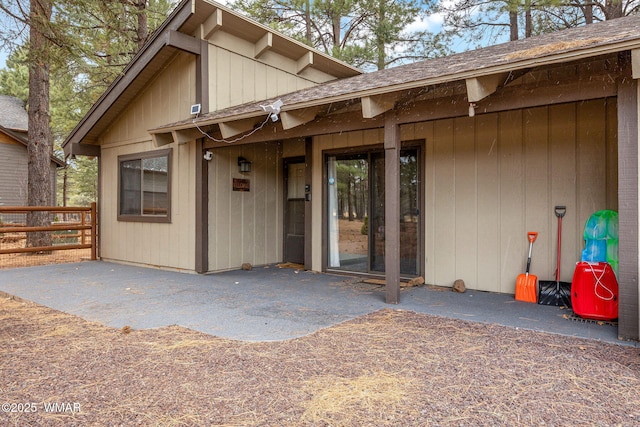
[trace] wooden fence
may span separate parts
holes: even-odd
[[[91,260],[97,260],[97,218],[96,203],[92,203],[90,207],[21,206],[10,206],[6,207],[0,206],[0,236],[11,234],[19,235],[20,240],[29,233],[52,232],[52,245],[30,247],[26,245],[13,245],[16,247],[0,248],[0,255],[6,254],[29,253],[39,253],[63,250],[82,249],[91,249]],[[53,217],[48,226],[27,226],[23,223],[12,221],[7,221],[7,218],[19,218],[19,214],[23,216],[29,212],[49,212]],[[67,240],[61,244],[54,244],[54,240]]]

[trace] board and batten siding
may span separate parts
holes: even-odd
[[[183,270],[194,270],[195,260],[195,213],[195,177],[192,172],[195,168],[195,144],[171,145],[172,153],[171,176],[171,223],[118,221],[118,166],[118,156],[156,150],[151,141],[108,148],[103,147],[101,162],[115,166],[102,169],[102,190],[103,200],[113,201],[108,203],[102,203],[100,220],[101,228],[101,259]]]
[[[0,132],[0,206],[26,206],[28,203],[28,155],[27,148],[22,144]],[[51,197],[50,205],[56,205],[56,164],[52,161],[50,166],[51,180]]]
[[[322,82],[334,79],[334,77],[316,70],[311,67],[298,74],[296,70],[297,62],[273,52],[265,52],[259,58],[255,58],[255,44],[248,42],[221,31],[215,33],[209,40],[209,89],[210,111],[220,110],[229,107],[255,101],[268,99],[310,87]]]
[[[101,139],[101,192],[100,219],[101,255],[102,259],[193,271],[195,264],[195,173],[196,150],[195,142],[180,144],[174,143],[160,147],[154,145],[147,130],[160,125],[182,119],[187,115],[195,97],[195,68],[193,56],[181,53],[150,84],[113,123]],[[118,156],[153,151],[161,148],[172,148],[171,191],[171,223],[154,223],[118,221]]]
[[[7,136],[0,133],[0,206],[22,206],[27,204],[27,150],[25,146],[19,143],[13,141]]]
[[[555,205],[565,205],[568,211],[563,219],[561,280],[569,282],[584,245],[582,238],[585,222],[592,213],[601,209],[617,209],[617,115],[615,98],[590,101],[440,120],[401,126],[402,140],[426,140],[423,152],[425,247],[424,271],[426,283],[451,286],[456,279],[463,279],[469,288],[514,294],[516,276],[525,271],[528,248],[527,231],[537,231],[539,235],[533,247],[531,274],[537,275],[539,280],[554,280],[556,267],[557,221],[554,211]],[[314,141],[314,189],[322,188],[323,150],[382,143],[383,131],[367,131],[317,137]],[[313,270],[320,270],[322,263],[322,224],[324,209],[319,203],[313,203]]]
[[[278,143],[260,143],[248,145],[240,145],[211,149],[213,156],[208,164],[209,190],[209,271],[221,271],[238,268],[244,263],[255,265],[263,265],[282,261],[283,245],[283,177],[282,146]],[[249,180],[250,191],[233,191],[233,178]],[[238,168],[238,157],[243,157],[252,163],[252,170],[248,173],[239,173]]]

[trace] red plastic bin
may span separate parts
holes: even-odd
[[[583,318],[599,320],[614,320],[618,318],[618,283],[614,272],[609,264],[605,262],[592,263],[588,262],[580,262],[576,264],[571,287],[571,298],[572,308],[575,314]]]

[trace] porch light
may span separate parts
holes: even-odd
[[[243,157],[238,157],[238,169],[240,173],[246,173],[251,172],[251,167],[252,163]]]
[[[474,117],[475,115],[475,109],[477,105],[474,103],[469,103],[469,117]]]

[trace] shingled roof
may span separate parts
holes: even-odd
[[[356,76],[326,83],[279,97],[284,103],[282,111],[294,110],[392,92],[451,82],[493,74],[502,73],[611,53],[640,48],[640,15],[626,17],[501,44],[440,58],[432,59]],[[201,115],[195,122],[202,124],[211,124],[263,115],[260,105],[268,104],[275,100],[263,100]],[[183,121],[152,129],[150,133],[160,133],[167,129],[180,129],[192,126],[194,120],[190,118]]]
[[[4,95],[0,95],[0,126],[1,126],[7,129],[19,131],[27,131],[28,127],[28,114],[25,109],[24,104],[20,99],[10,96]]]

